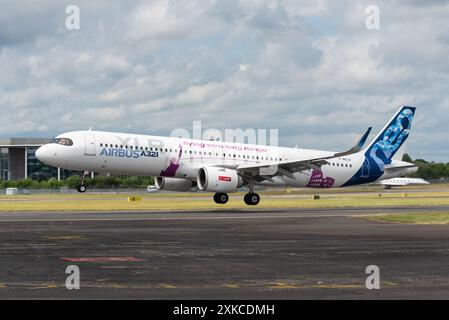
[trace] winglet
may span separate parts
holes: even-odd
[[[357,143],[355,147],[359,149],[357,150],[360,151],[363,147],[372,129],[372,127],[369,127],[365,133],[361,138],[358,143]]]
[[[369,127],[367,130],[357,143],[350,149],[344,152],[338,153],[335,154],[334,157],[339,157],[348,155],[356,153],[362,150],[363,147],[372,129],[372,127]]]

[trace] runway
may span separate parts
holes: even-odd
[[[292,218],[356,216],[374,214],[418,212],[426,212],[449,211],[449,206],[411,206],[393,207],[361,207],[339,208],[326,208],[262,209],[258,208],[252,209],[213,210],[193,211],[184,210],[174,211],[163,211],[159,210],[153,212],[133,211],[100,212],[88,211],[82,212],[78,211],[50,212],[52,211],[40,212],[0,212],[0,222],[18,222],[23,221],[34,222],[57,221],[141,221],[164,220],[208,220],[241,219],[269,219]]]
[[[224,211],[140,212],[32,212],[28,213],[10,212],[0,213],[0,298],[103,299],[196,299],[390,299],[409,298],[416,299],[449,298],[449,226],[410,225],[375,222],[358,216],[383,213],[449,211],[447,206],[429,207],[263,210],[256,209]],[[65,286],[67,265],[78,265],[81,276],[81,289],[68,291]],[[366,275],[365,270],[368,265],[377,265],[380,269],[380,290],[368,290],[365,286]]]

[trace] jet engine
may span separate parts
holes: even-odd
[[[202,191],[215,192],[219,192],[224,193],[237,191],[237,188],[241,187],[244,183],[241,177],[237,173],[237,171],[230,169],[214,167],[204,167],[199,169],[197,178],[198,188]]]
[[[177,178],[163,177],[156,177],[155,180],[155,184],[157,189],[160,190],[175,191],[179,191],[184,192],[191,191],[191,188],[195,187],[196,183],[195,182],[190,180]]]

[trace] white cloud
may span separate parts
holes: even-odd
[[[229,128],[279,128],[280,144],[333,149],[342,149],[369,125],[379,130],[400,104],[414,104],[419,108],[409,147],[413,156],[447,161],[449,150],[444,137],[449,134],[449,100],[447,90],[449,78],[449,42],[446,28],[449,6],[447,1],[377,1],[380,11],[380,30],[369,31],[365,27],[365,7],[373,3],[368,1],[292,0],[169,1],[163,0],[113,3],[103,0],[92,2],[84,0],[78,1],[81,12],[81,29],[75,32],[64,29],[66,1],[48,0],[40,1],[38,6],[27,0],[7,3],[0,13],[0,134],[4,136],[27,135],[51,136],[61,132],[89,127],[156,134],[168,134],[176,127],[190,128],[193,120],[202,120],[204,127]]]

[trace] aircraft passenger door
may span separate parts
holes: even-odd
[[[85,137],[85,153],[83,154],[90,156],[95,156],[95,136],[92,134],[86,134]]]

